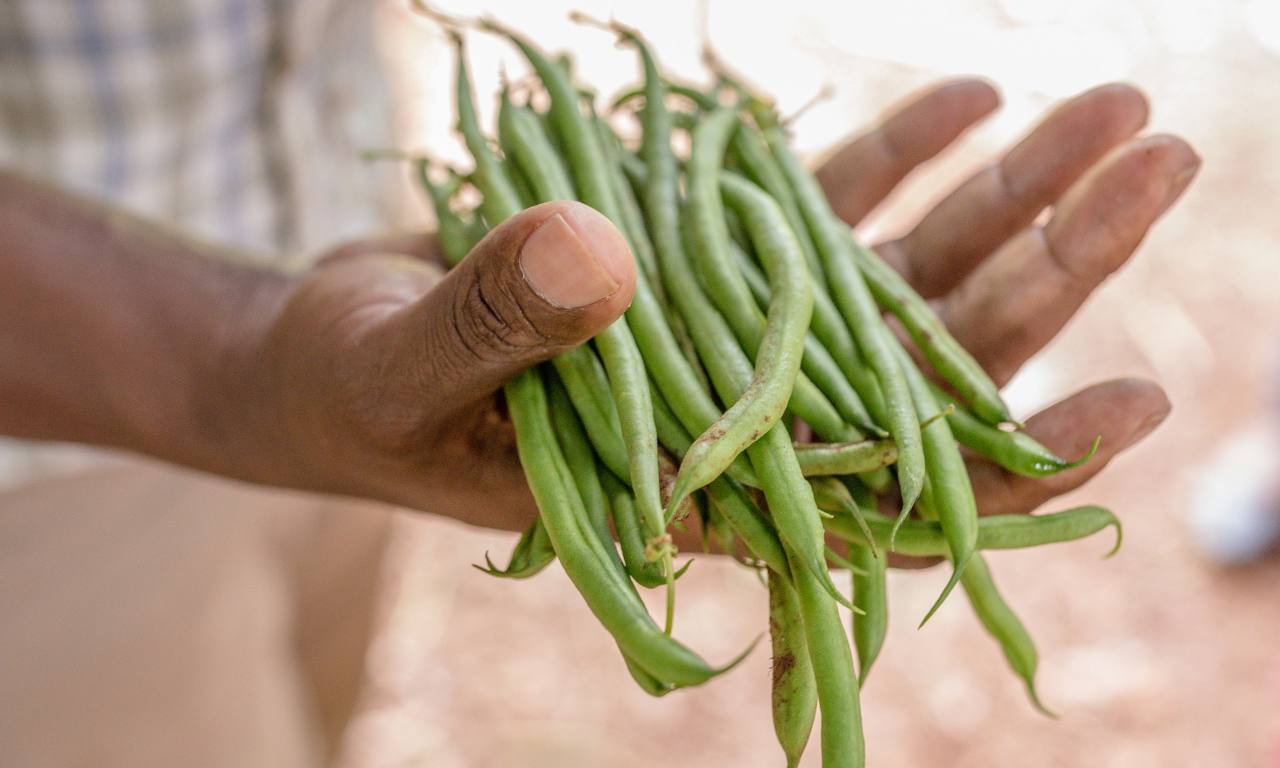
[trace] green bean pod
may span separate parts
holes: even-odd
[[[983,516],[978,521],[977,550],[1021,549],[1080,540],[1112,526],[1116,530],[1115,543],[1107,557],[1118,551],[1123,539],[1121,522],[1106,508],[1090,505],[1047,514],[1032,515],[1014,514]],[[872,511],[863,511],[864,520],[871,533],[870,538],[842,507],[836,503],[827,509],[836,515],[823,521],[829,532],[853,543],[887,548],[894,525],[893,519]],[[909,520],[901,525],[894,541],[897,553],[916,557],[935,557],[949,555],[949,547],[940,525],[935,521]]]
[[[634,501],[628,489],[619,481],[607,473],[601,478],[609,498],[613,521],[626,570],[632,579],[640,585],[651,588],[657,587],[665,583],[665,577],[659,567],[645,558],[645,537],[634,506]]]
[[[747,353],[767,371],[757,368],[757,381],[762,386],[770,380],[761,375],[791,360],[777,357],[763,345],[772,330],[794,330],[798,343],[785,349],[789,353],[799,352],[807,331],[812,309],[812,285],[795,239],[775,203],[747,181],[721,171],[726,145],[738,122],[735,110],[721,107],[695,128],[687,175],[691,251],[705,287]],[[791,408],[828,439],[848,440],[856,430],[844,424],[843,417],[808,375],[812,374],[840,399],[859,403],[848,410],[855,415],[864,411],[854,391],[826,352],[816,345],[798,356],[807,373],[791,376],[786,380]],[[770,296],[781,301],[776,311],[771,308],[768,318],[762,316],[730,251],[732,241],[726,226],[726,212],[716,188],[722,186],[727,199],[740,214],[753,239],[764,236],[772,253],[761,258],[789,257],[773,266],[785,266],[792,285],[804,284],[805,297]],[[784,319],[797,317],[792,304],[801,299],[806,307],[803,326],[778,326]],[[740,450],[742,446],[738,441],[716,439],[717,451]],[[743,407],[761,411],[770,402],[753,396]],[[740,438],[756,437],[764,431],[748,429]],[[760,423],[742,413],[739,423]],[[711,475],[712,461],[704,474]],[[771,270],[770,281],[778,278]]]
[[[1006,431],[987,424],[963,408],[957,407],[946,418],[958,442],[1007,470],[1024,477],[1045,477],[1086,464],[1094,455],[1100,446],[1100,438],[1095,441],[1084,455],[1073,461],[1063,459],[1023,431]],[[952,403],[953,398],[938,388],[933,388],[940,407]]]
[[[892,465],[897,458],[897,448],[891,439],[865,440],[853,443],[796,443],[795,450],[802,472],[806,477],[821,476],[839,476],[864,473]]]
[[[506,397],[515,429],[519,456],[557,557],[595,616],[615,638],[624,654],[655,678],[675,686],[700,685],[723,671],[713,668],[691,651],[661,631],[624,579],[611,573],[602,559],[596,556],[588,535],[579,521],[586,516],[549,418],[546,393],[538,368],[517,375],[504,386]]]
[[[920,351],[937,373],[953,387],[980,418],[991,425],[1011,421],[1011,416],[996,386],[973,357],[949,332],[924,299],[892,268],[877,255],[856,241],[850,231],[845,238],[876,301],[900,321]]]
[[[654,542],[664,535],[665,520],[658,492],[657,442],[645,363],[626,318],[614,322],[595,337],[594,344],[604,363],[619,416],[622,435],[629,459],[629,479],[649,539]],[[622,223],[599,138],[592,123],[579,109],[577,93],[563,68],[552,61],[522,36],[493,20],[483,19],[480,27],[506,37],[520,50],[543,82],[550,96],[550,117],[569,156],[569,166],[581,199],[622,227]],[[668,547],[662,555],[664,571],[672,578],[671,551]],[[643,281],[638,279],[637,294],[642,292]]]
[[[450,169],[445,183],[436,184],[430,177],[430,162],[422,158],[417,164],[418,174],[421,185],[426,192],[432,204],[437,223],[436,237],[444,260],[448,266],[453,267],[464,258],[471,248],[470,223],[457,214],[451,207],[451,200],[461,186],[462,181],[460,176]]]
[[[821,582],[804,568],[795,568],[793,576],[822,715],[820,733],[823,768],[862,768],[865,764],[865,743],[862,729],[858,679],[854,669],[852,655],[836,606],[826,599]]]
[[[686,456],[677,485],[677,493],[689,493],[718,476],[724,466],[775,424],[785,410],[801,366],[801,342],[806,336],[811,307],[809,280],[793,239],[787,240],[788,231],[777,226],[780,215],[772,219],[767,197],[747,182],[725,176],[723,188],[735,205],[751,211],[751,234],[770,268],[772,296],[765,332],[758,345],[752,381],[721,418],[698,437]],[[691,195],[691,210],[696,221],[696,206]]]
[[[646,46],[634,37],[645,67],[649,107],[646,111],[642,150],[649,173],[645,208],[653,235],[660,270],[673,306],[681,313],[714,386],[725,401],[736,401],[751,380],[753,368],[721,316],[708,303],[692,274],[681,240],[678,209],[678,184],[675,160],[670,147],[670,120],[665,108],[662,80]],[[832,598],[847,602],[832,583],[823,559],[821,522],[809,488],[800,471],[786,431],[777,425],[748,454],[770,507],[779,538],[795,549],[803,569],[810,571]],[[686,390],[666,391],[656,373],[654,378],[675,411],[678,402],[689,399]],[[699,432],[715,418],[695,428]]]
[[[898,447],[897,475],[901,492],[904,516],[910,511],[923,489],[925,473],[925,460],[919,423],[905,376],[893,351],[897,344],[884,321],[848,247],[847,228],[836,216],[816,180],[791,151],[779,126],[775,124],[762,127],[766,140],[795,194],[820,256],[837,306],[844,318],[864,358],[873,372],[884,399],[884,426],[889,430]]]
[[[869,546],[851,545],[849,557],[852,565],[853,600],[856,606],[861,609],[861,614],[855,613],[852,617],[852,634],[858,658],[860,683],[864,686],[872,665],[878,656],[886,638],[888,622],[887,578],[887,558],[880,556]]]
[[[804,627],[800,614],[797,596],[786,578],[770,570],[767,581],[769,600],[769,624],[772,652],[772,679],[771,692],[772,716],[775,733],[786,757],[788,768],[794,768],[798,765],[811,733],[817,710],[816,682],[806,643]]]
[[[789,577],[789,565],[774,527],[738,483],[728,477],[721,477],[707,486],[706,491],[715,509],[747,547],[752,555],[774,571]],[[678,458],[682,458],[693,440],[678,423],[659,392],[653,394],[655,406],[655,419],[660,440],[664,447]]]
[[[623,172],[621,155],[625,153],[611,129],[603,119],[593,115],[592,119],[600,139],[604,154],[605,162],[611,166],[609,176],[621,222],[621,227],[633,249],[633,255],[639,267],[644,273],[651,287],[657,290],[657,267],[652,244],[646,228],[640,205]]]
[[[519,210],[520,195],[500,159],[494,154],[481,130],[473,99],[463,39],[458,32],[450,30],[449,34],[454,43],[456,51],[456,83],[457,127],[473,157],[475,167],[472,174],[474,183],[483,191],[482,211],[490,226],[495,226]]]
[[[612,566],[620,567],[622,562],[614,545],[608,522],[610,504],[598,469],[595,455],[563,385],[550,376],[546,381],[550,412],[554,431],[585,510],[586,531],[592,536],[598,551],[604,554]]]
[[[554,560],[555,556],[545,529],[540,519],[535,519],[522,534],[514,548],[505,569],[499,568],[492,560],[486,551],[485,558],[486,566],[473,564],[474,568],[494,577],[512,579],[526,579],[535,576]]]
[[[962,580],[964,589],[979,620],[988,633],[994,637],[1000,645],[1011,669],[1022,679],[1029,699],[1034,707],[1044,715],[1053,718],[1058,716],[1043,704],[1036,689],[1035,678],[1038,665],[1038,653],[1028,631],[997,589],[985,559],[980,556],[973,559]]]
[[[934,418],[938,404],[926,379],[902,347],[896,347],[896,354],[915,403],[920,420],[925,423],[922,430],[924,453],[926,460],[926,481],[922,497],[937,515],[947,542],[954,569],[952,576],[938,598],[922,620],[921,625],[928,621],[956,586],[976,549],[978,532],[978,512],[966,464],[945,418]],[[900,516],[899,522],[905,521],[905,516]]]
[[[576,194],[568,172],[551,142],[536,114],[529,107],[513,104],[504,91],[498,114],[499,140],[503,152],[516,167],[521,169],[529,180],[533,199],[541,201],[560,199],[576,200]]]

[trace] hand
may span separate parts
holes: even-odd
[[[932,299],[950,330],[1000,386],[1057,334],[1099,284],[1129,259],[1152,224],[1180,197],[1201,163],[1186,141],[1165,134],[1136,137],[1149,115],[1145,97],[1127,85],[1106,85],[1087,92],[1058,106],[1022,141],[949,194],[905,236],[879,244],[876,249],[926,297]],[[1127,379],[1093,385],[1027,419],[1027,432],[1063,456],[1082,456],[1097,434],[1103,437],[1098,455],[1085,466],[1040,480],[1018,477],[986,461],[971,461],[970,472],[982,514],[1024,513],[1092,478],[1113,458],[1148,435],[1167,415],[1171,407],[1161,387],[1150,381]],[[818,173],[837,213],[854,225],[881,202],[905,176],[949,146],[959,135],[998,106],[999,96],[989,84],[978,80],[958,80],[931,89],[888,116],[880,125],[837,151]],[[1052,214],[1042,226],[1036,220],[1047,207]]]
[[[338,249],[276,297],[261,331],[245,337],[265,339],[241,346],[234,369],[251,372],[256,381],[257,445],[245,474],[252,480],[383,500],[489,527],[521,529],[537,514],[520,468],[510,424],[499,411],[496,390],[513,374],[594,336],[624,311],[635,287],[632,257],[620,233],[597,212],[579,203],[554,202],[526,210],[494,230],[447,276],[431,259],[435,244],[424,237],[354,243]]]

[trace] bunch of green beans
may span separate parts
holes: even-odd
[[[889,553],[947,559],[953,574],[926,618],[961,584],[982,626],[995,638],[1036,706],[1036,651],[1025,628],[995,588],[984,552],[1076,540],[1115,526],[1119,546],[1120,523],[1111,512],[1091,505],[1048,515],[979,517],[962,448],[1013,473],[1039,478],[1082,464],[1063,459],[1018,429],[997,388],[909,285],[835,217],[812,173],[797,159],[769,102],[724,75],[708,89],[670,83],[643,37],[619,23],[599,23],[637,53],[643,82],[614,103],[616,109],[638,100],[637,128],[597,115],[590,90],[573,81],[567,55],[549,56],[526,37],[494,20],[460,21],[428,11],[457,45],[457,126],[475,166],[467,175],[423,159],[416,168],[437,218],[441,250],[450,267],[461,261],[484,233],[532,204],[578,199],[616,223],[638,260],[635,298],[624,316],[590,341],[516,377],[504,387],[521,460],[539,512],[502,567],[486,555],[482,571],[503,578],[530,578],[557,560],[616,644],[629,673],[643,690],[656,696],[703,683],[732,667],[749,653],[716,668],[673,636],[678,553],[672,536],[699,521],[704,549],[712,541],[766,576],[773,669],[772,719],[788,765],[798,765],[819,710],[823,766],[862,766],[865,761],[859,693],[887,637]],[[498,35],[516,46],[537,80],[500,93],[495,141],[481,125],[466,64],[463,29]],[[654,620],[641,598],[641,589],[666,589],[666,620]],[[832,568],[851,571],[851,596],[836,586]],[[853,611],[852,637],[845,636],[839,606]],[[910,338],[900,342],[885,317],[894,316]],[[796,440],[800,425],[819,442]]]

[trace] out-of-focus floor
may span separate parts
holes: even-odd
[[[1003,86],[1007,108],[928,175],[912,179],[872,230],[892,233],[1061,98],[1099,82],[1124,78],[1144,88],[1154,104],[1151,128],[1186,135],[1204,157],[1203,171],[1182,204],[1151,234],[1134,263],[1102,289],[1056,342],[1015,381],[1009,395],[1023,415],[1092,381],[1142,375],[1162,382],[1175,405],[1172,417],[1146,443],[1058,507],[1093,501],[1113,507],[1126,522],[1126,546],[1114,560],[1100,560],[1110,542],[1099,540],[990,557],[997,578],[1039,642],[1043,698],[1063,715],[1055,722],[1035,714],[963,599],[952,599],[923,632],[914,626],[946,578],[941,570],[893,574],[890,639],[862,698],[871,766],[1280,766],[1280,562],[1223,572],[1199,559],[1182,524],[1195,471],[1215,444],[1235,428],[1264,419],[1268,375],[1280,357],[1280,139],[1280,7],[1274,2],[1050,2],[734,3],[712,0],[709,31],[723,55],[778,96],[784,110],[802,103],[827,81],[838,93],[797,122],[797,142],[808,151],[821,150],[905,94],[939,78],[976,72]],[[372,651],[373,688],[347,746],[349,766],[780,766],[768,715],[768,653],[760,648],[738,669],[705,687],[653,701],[634,688],[609,641],[556,566],[530,582],[498,582],[469,567],[487,550],[505,554],[513,538],[420,519],[405,524],[402,566],[389,618]],[[563,12],[574,5],[642,27],[677,72],[695,78],[698,33],[693,3],[494,3],[486,8],[553,47],[568,46],[604,94],[634,76],[633,61],[596,32],[570,26]],[[713,660],[729,659],[765,628],[765,597],[754,574],[713,558],[701,558],[681,584],[677,633]],[[400,86],[405,146],[460,157],[449,132],[449,52],[429,26],[388,10],[386,20]],[[513,74],[524,70],[499,44],[476,37],[471,49],[480,93],[493,92],[500,57]],[[421,217],[418,200],[408,199],[406,217]]]

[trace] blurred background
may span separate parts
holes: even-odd
[[[1182,134],[1204,157],[1203,169],[1183,202],[1153,231],[1132,263],[1097,293],[1067,331],[1016,378],[1008,393],[1017,414],[1027,414],[1090,383],[1120,376],[1146,376],[1164,384],[1174,404],[1173,416],[1151,439],[1056,507],[1088,502],[1109,505],[1126,521],[1126,546],[1115,559],[1102,561],[1109,542],[1098,540],[991,557],[995,576],[1039,643],[1041,696],[1062,715],[1056,722],[1037,715],[963,600],[951,600],[923,632],[914,627],[947,576],[941,569],[890,576],[891,629],[885,652],[863,695],[871,766],[1277,766],[1280,758],[1280,562],[1225,569],[1206,559],[1186,523],[1195,510],[1230,522],[1241,481],[1275,478],[1277,453],[1265,436],[1280,350],[1280,218],[1273,213],[1280,191],[1280,87],[1280,4],[1270,0],[1141,2],[1024,0],[761,3],[711,0],[704,20],[695,2],[511,2],[440,4],[459,13],[490,12],[552,48],[573,51],[580,71],[605,96],[637,80],[635,60],[600,32],[570,24],[571,8],[636,25],[653,41],[667,67],[682,78],[705,81],[698,54],[704,30],[725,59],[777,97],[783,113],[798,108],[828,83],[836,92],[795,122],[796,144],[815,158],[907,95],[941,78],[979,74],[1000,86],[1005,106],[945,157],[911,178],[864,228],[870,238],[897,233],[956,183],[1017,139],[1055,102],[1099,83],[1121,79],[1141,86],[1154,104],[1149,130]],[[514,539],[421,518],[403,522],[401,569],[371,656],[372,680],[342,762],[348,768],[511,766],[779,765],[767,708],[769,655],[760,649],[737,670],[707,686],[654,701],[632,686],[612,646],[557,567],[521,584],[496,581],[467,566],[488,551],[505,553]],[[381,40],[393,75],[399,146],[461,161],[465,156],[451,132],[452,52],[435,27],[388,1],[380,17]],[[753,572],[703,557],[682,582],[677,625],[682,636],[712,659],[728,659],[765,626],[765,594]],[[519,78],[525,64],[499,41],[473,34],[469,50],[478,94],[496,94],[500,68]],[[424,202],[406,178],[399,214],[408,225],[428,222]]]

